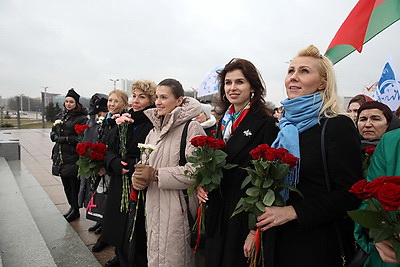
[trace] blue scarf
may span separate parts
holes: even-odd
[[[299,164],[291,170],[284,180],[284,184],[288,184],[292,186],[297,186],[299,179],[300,157],[299,134],[309,129],[317,124],[319,112],[322,106],[322,99],[320,93],[314,93],[316,94],[307,95],[291,99],[286,99],[281,102],[284,108],[284,114],[279,123],[280,131],[275,141],[271,146],[275,148],[284,148],[299,159]],[[285,201],[289,198],[289,189],[284,189],[281,193]]]

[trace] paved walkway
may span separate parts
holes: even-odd
[[[39,183],[59,210],[61,214],[65,213],[69,208],[63,189],[60,177],[53,176],[51,173],[51,167],[52,163],[50,158],[52,146],[54,145],[49,138],[50,129],[25,129],[20,130],[4,130],[3,132],[11,133],[11,136],[20,140],[21,152],[21,160]],[[85,219],[85,209],[80,209],[81,217],[70,224],[78,234],[85,244],[90,249],[94,245],[98,237],[99,236],[86,230],[96,222]],[[110,246],[99,253],[93,253],[97,260],[103,265],[114,256],[114,248]]]

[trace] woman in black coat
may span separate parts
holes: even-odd
[[[80,217],[79,211],[78,196],[80,184],[80,180],[77,175],[78,173],[78,167],[75,163],[80,158],[75,150],[79,137],[74,128],[77,124],[82,125],[86,124],[87,118],[87,111],[79,102],[80,96],[71,88],[66,95],[64,105],[65,109],[63,113],[58,116],[59,120],[56,120],[51,132],[50,135],[51,140],[56,143],[53,148],[52,153],[53,164],[61,160],[61,170],[60,175],[64,189],[70,208],[64,216],[68,222],[74,221]]]
[[[224,170],[223,177],[219,188],[207,194],[202,188],[198,188],[198,195],[199,201],[207,202],[206,222],[205,262],[207,267],[238,266],[244,266],[248,265],[243,253],[243,245],[249,232],[248,223],[248,214],[244,212],[230,218],[240,198],[245,195],[245,189],[241,190],[241,184],[248,174],[240,167],[249,167],[251,158],[249,151],[261,144],[272,144],[278,132],[277,121],[268,114],[264,99],[265,91],[262,79],[254,65],[249,61],[242,59],[233,59],[226,65],[219,75],[220,82],[219,93],[221,100],[219,110],[225,113],[218,126],[217,137],[222,139],[227,143],[224,150],[227,154],[227,163],[237,164],[239,166],[229,170]]]
[[[280,132],[277,139],[272,146],[276,148],[283,147],[300,159],[298,177],[295,172],[294,179],[285,179],[285,183],[296,187],[303,194],[304,198],[295,192],[291,192],[287,195],[283,194],[287,204],[283,207],[266,207],[264,213],[258,217],[257,226],[262,228],[264,232],[264,253],[265,266],[277,267],[296,266],[342,266],[342,254],[348,261],[354,252],[354,239],[352,235],[354,224],[351,220],[345,217],[347,211],[359,208],[360,201],[348,191],[353,184],[362,178],[360,147],[360,140],[352,120],[344,115],[338,102],[336,83],[332,64],[327,57],[321,55],[317,48],[311,45],[300,52],[290,63],[285,82],[288,98],[281,102],[284,107],[284,114],[280,122]],[[325,155],[330,190],[328,190],[324,172],[323,155]],[[325,146],[321,149],[321,135],[324,135]],[[321,133],[325,122],[327,123],[325,131]]]
[[[132,97],[133,99],[132,108],[129,112],[134,122],[128,126],[127,143],[127,154],[125,159],[121,158],[119,148],[120,148],[118,126],[110,134],[111,137],[106,157],[107,168],[111,175],[111,179],[107,203],[105,212],[102,236],[104,241],[115,246],[118,259],[121,266],[147,266],[147,246],[145,225],[144,204],[140,198],[137,202],[131,202],[131,210],[128,212],[120,210],[122,191],[122,172],[125,171],[130,179],[134,171],[134,165],[140,160],[140,151],[138,147],[138,143],[144,143],[147,133],[154,127],[143,111],[154,106],[156,86],[154,82],[143,80],[139,80],[132,84]],[[131,234],[136,209],[135,205],[139,205],[136,220],[134,232],[131,241]],[[137,191],[133,191],[130,195],[136,195]],[[121,162],[128,163],[125,167]]]

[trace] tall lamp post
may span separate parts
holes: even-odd
[[[116,88],[116,83],[120,80],[118,79],[110,79],[111,82],[112,80],[114,87],[114,91]]]

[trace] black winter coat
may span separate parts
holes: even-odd
[[[207,267],[242,266],[248,266],[247,260],[244,256],[243,251],[244,242],[249,232],[248,221],[248,214],[244,212],[230,218],[240,198],[245,195],[245,191],[240,188],[243,181],[247,177],[247,172],[239,167],[246,167],[250,166],[251,156],[249,152],[260,144],[267,144],[271,145],[275,139],[279,130],[277,126],[277,121],[272,117],[250,111],[240,124],[228,141],[224,150],[228,154],[226,163],[238,164],[238,167],[228,170],[224,170],[224,173],[220,188],[209,193],[208,208],[206,212],[206,246],[205,251]],[[221,128],[219,124],[217,132],[217,137],[222,138]]]
[[[129,213],[120,211],[122,191],[122,177],[121,173],[122,169],[121,160],[129,164],[123,168],[129,169],[128,177],[132,176],[134,169],[134,165],[138,162],[140,155],[140,149],[137,147],[138,143],[144,143],[148,133],[153,127],[153,126],[149,119],[144,115],[143,110],[136,112],[130,112],[134,122],[128,126],[127,145],[127,157],[122,159],[119,152],[119,138],[118,127],[116,127],[110,132],[109,137],[108,149],[106,155],[107,170],[110,174],[111,178],[105,210],[103,225],[102,237],[104,241],[120,249],[127,248],[129,235],[127,232],[128,228],[127,226]],[[144,246],[146,246],[146,242],[144,242]]]
[[[62,164],[61,171],[61,176],[66,177],[77,177],[78,167],[75,163],[80,158],[75,150],[78,140],[78,135],[75,130],[74,126],[78,124],[85,125],[87,121],[87,111],[84,107],[80,112],[76,109],[68,111],[57,116],[62,122],[60,126],[60,130],[58,130],[58,126],[53,126],[50,135],[51,140],[56,143],[52,150],[52,157],[53,163],[57,162],[59,157],[60,147],[61,149]]]
[[[325,131],[326,155],[331,189],[331,193],[327,193],[321,150],[321,132],[324,119],[318,124],[300,134],[300,172],[298,188],[304,196],[304,199],[294,192],[290,192],[287,205],[292,205],[296,212],[298,219],[268,230],[264,234],[265,265],[272,267],[303,266],[313,267],[328,266],[341,266],[339,243],[334,221],[338,221],[339,228],[347,258],[354,252],[354,243],[353,232],[354,224],[349,218],[343,219],[346,215],[346,211],[353,210],[359,207],[360,201],[348,191],[353,184],[362,178],[360,147],[360,138],[352,120],[345,116],[340,116],[329,119]]]

